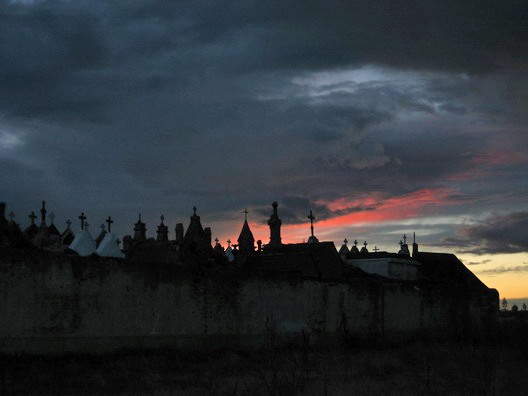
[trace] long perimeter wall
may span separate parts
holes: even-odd
[[[385,339],[423,335],[457,334],[462,331],[478,332],[487,327],[494,314],[489,306],[494,297],[444,287],[413,283],[390,283],[364,278],[333,282],[281,277],[266,277],[222,269],[218,273],[190,274],[174,266],[159,265],[132,267],[128,261],[48,255],[13,254],[0,258],[0,353],[25,353],[104,352],[121,349],[156,348],[160,347],[183,348],[257,348],[270,343],[301,342],[317,343]]]

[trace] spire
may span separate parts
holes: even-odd
[[[273,212],[268,221],[268,223],[270,230],[270,241],[269,246],[272,247],[281,246],[281,226],[282,222],[278,215],[278,211],[277,210],[278,206],[278,202],[272,202]]]
[[[167,242],[169,241],[168,234],[168,228],[164,223],[164,216],[162,215],[160,216],[161,222],[157,229],[157,236],[156,240],[159,242]]]
[[[203,228],[200,221],[200,216],[197,215],[197,209],[195,205],[193,208],[193,214],[190,218],[190,223],[185,234],[185,239],[190,240],[198,241],[202,240],[203,236]]]
[[[46,225],[46,213],[47,211],[45,207],[46,203],[45,201],[42,201],[42,207],[40,211],[41,213],[41,227],[45,227]]]
[[[136,241],[146,241],[146,224],[142,222],[141,217],[141,213],[139,213],[138,220],[135,224],[134,227],[134,238],[132,238]]]
[[[419,252],[418,245],[416,242],[416,236],[414,231],[413,234],[413,238],[412,253],[412,257],[415,257],[418,253]]]
[[[254,252],[255,248],[254,244],[255,240],[247,221],[247,209],[243,213],[245,214],[245,218],[241,232],[239,236],[238,241],[239,249],[241,254],[244,255],[250,254]]]

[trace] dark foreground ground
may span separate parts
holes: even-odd
[[[0,358],[0,394],[33,395],[39,394],[104,395],[300,395],[528,395],[528,328],[526,324],[510,323],[495,337],[489,340],[446,342],[416,342],[401,346],[351,346],[335,349],[289,348],[276,349],[269,347],[259,351],[241,352],[221,350],[210,353],[201,352],[197,353],[170,351],[124,352],[107,355],[47,357],[13,356]]]

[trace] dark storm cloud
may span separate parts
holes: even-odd
[[[461,227],[459,231],[459,237],[455,238],[444,238],[437,246],[457,248],[459,253],[469,253],[478,255],[491,254],[516,253],[528,252],[528,212],[515,212],[505,215],[496,215],[470,226]]]
[[[158,212],[179,206],[185,215],[194,203],[216,215],[249,206],[261,207],[279,199],[285,223],[305,222],[306,210],[312,208],[321,220],[371,208],[353,205],[337,212],[320,203],[343,197],[361,197],[382,191],[381,197],[400,196],[420,189],[437,187],[464,169],[475,173],[472,157],[489,146],[491,133],[467,133],[481,117],[507,117],[510,126],[524,125],[527,79],[524,73],[527,52],[526,6],[522,3],[502,4],[467,2],[374,3],[356,4],[349,2],[260,2],[146,1],[134,0],[125,2],[67,1],[0,1],[0,156],[2,181],[9,180],[9,191],[0,191],[15,203],[49,197],[65,209],[91,208],[120,215],[146,207]],[[333,80],[321,84],[319,72],[337,72],[375,64],[379,73],[367,81]],[[15,128],[27,129],[18,146],[2,145],[2,131]],[[474,203],[480,198],[464,183],[462,192],[453,193],[452,200]],[[521,127],[507,129],[513,145],[521,146],[526,139]],[[423,117],[414,123],[405,121],[410,114]]]
[[[367,206],[357,205],[335,210],[330,209],[327,205],[317,203],[303,197],[285,196],[279,204],[280,216],[284,224],[298,224],[307,223],[310,209],[312,211],[317,221],[326,220],[337,216],[341,216],[352,213],[375,210],[375,206]],[[259,223],[265,224],[270,213],[269,205],[256,208],[257,217],[260,218]]]

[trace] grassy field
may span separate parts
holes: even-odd
[[[17,394],[129,395],[333,395],[528,395],[528,326],[513,322],[504,324],[502,331],[493,340],[456,342],[420,342],[396,346],[359,346],[328,349],[266,347],[259,351],[241,352],[222,350],[207,353],[203,352],[153,351],[147,352],[125,352],[106,355],[48,357],[14,356],[1,358],[1,394]]]

